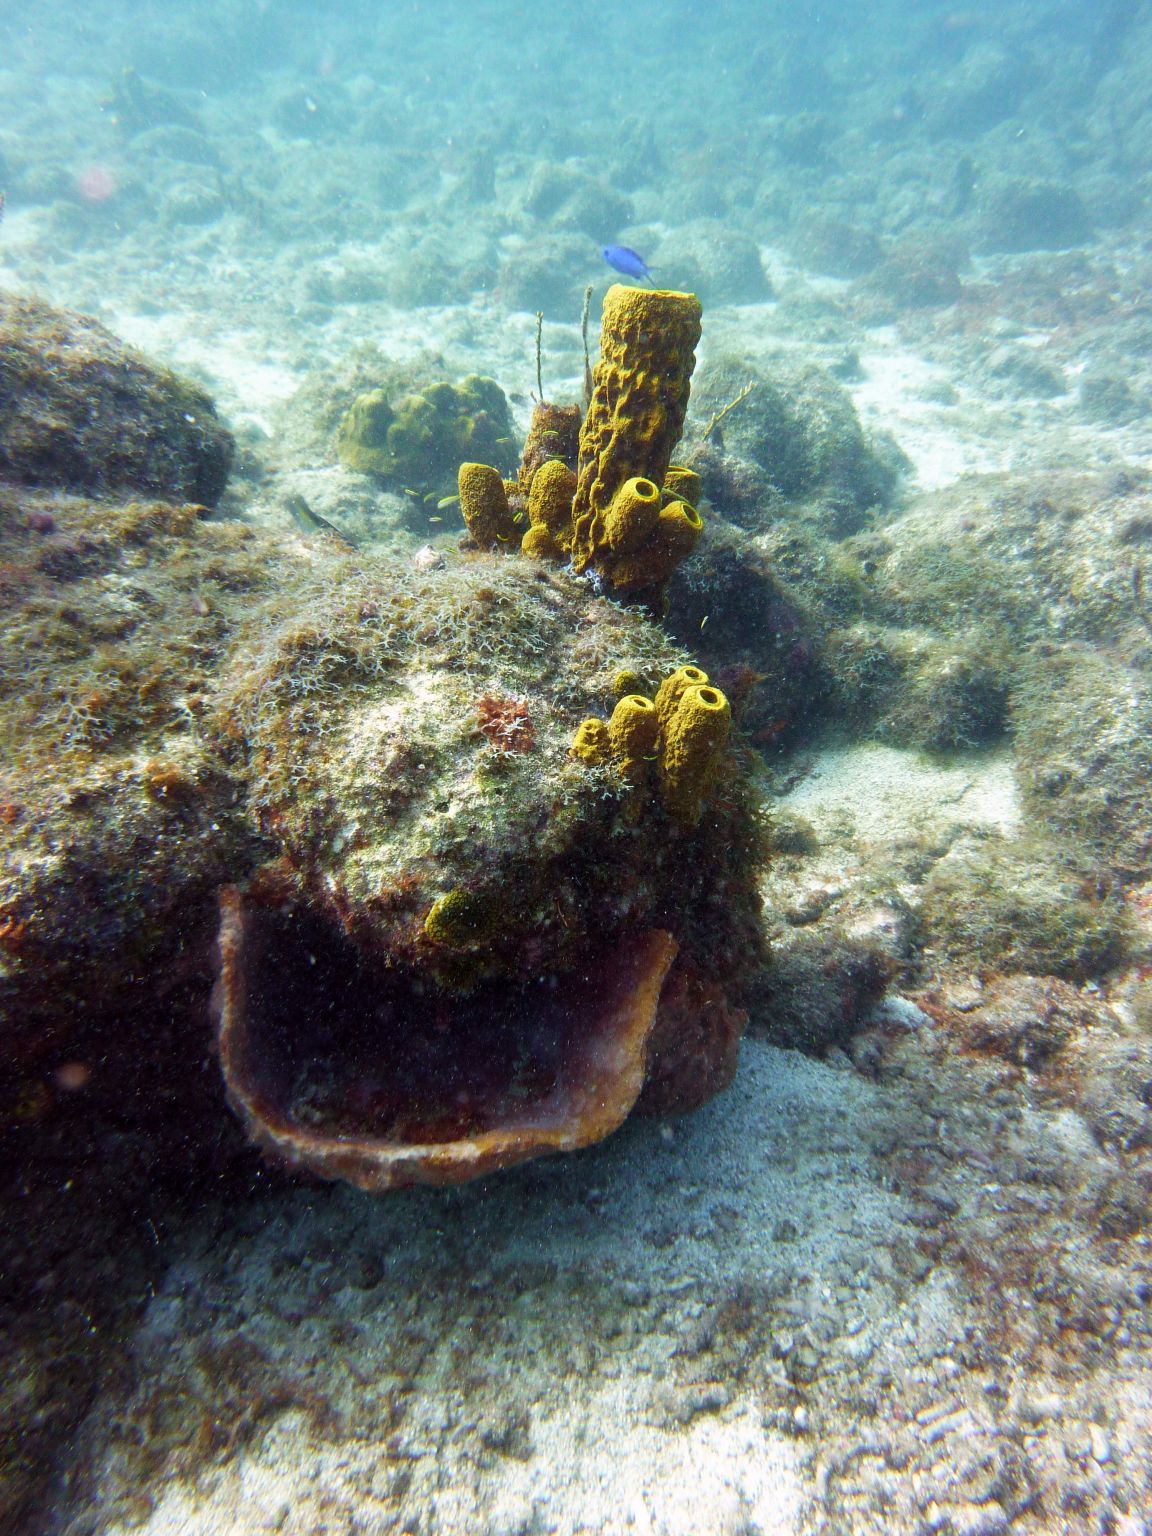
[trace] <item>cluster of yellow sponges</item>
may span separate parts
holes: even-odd
[[[577,477],[562,461],[554,460],[542,464],[532,477],[527,506],[527,528],[522,534],[508,496],[509,487],[492,467],[474,463],[462,464],[459,473],[459,494],[464,519],[475,542],[484,549],[516,550],[533,558],[572,563],[578,571],[593,566],[614,589],[629,594],[658,592],[664,586],[678,565],[695,548],[703,524],[690,493],[699,494],[699,476],[684,466],[671,465],[662,487],[639,475],[626,481],[616,493],[600,521],[598,538],[584,564],[577,563],[572,509]]]
[[[570,563],[578,574],[593,568],[616,591],[639,598],[659,594],[679,563],[694,549],[703,526],[696,506],[701,490],[700,477],[691,469],[669,463],[683,427],[700,328],[700,305],[695,295],[615,286],[605,296],[599,361],[595,369],[593,393],[580,430],[576,470],[560,456],[524,466],[517,482],[504,482],[493,468],[472,463],[460,466],[459,491],[463,517],[475,541],[484,549],[516,549],[533,558]]]
[[[610,720],[586,719],[578,729],[571,748],[573,756],[590,765],[615,763],[623,779],[639,789],[654,775],[662,799],[671,816],[685,826],[695,826],[700,819],[705,798],[713,782],[730,729],[731,713],[727,698],[698,667],[680,667],[662,682],[654,699],[634,691],[619,698]]]

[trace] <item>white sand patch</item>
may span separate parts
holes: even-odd
[[[381,1201],[346,1190],[303,1190],[278,1198],[259,1227],[222,1239],[190,1237],[129,1348],[147,1382],[198,1395],[197,1350],[220,1336],[217,1304],[283,1379],[307,1380],[310,1393],[338,1404],[345,1432],[321,1434],[309,1413],[286,1402],[227,1461],[155,1487],[151,1512],[101,1523],[102,1536],[203,1536],[389,1529],[385,1516],[420,1511],[420,1528],[448,1532],[695,1536],[747,1531],[763,1536],[799,1536],[811,1488],[804,1437],[780,1424],[774,1403],[791,1401],[782,1358],[807,1343],[823,1358],[865,1359],[904,1314],[883,1249],[906,1224],[906,1207],[866,1148],[889,1137],[889,1116],[876,1085],[750,1040],[735,1085],[715,1103],[674,1126],[632,1121],[606,1144],[454,1191],[408,1191]],[[741,1381],[707,1353],[713,1310],[749,1287],[748,1327],[780,1331],[776,1352]],[[98,1407],[86,1430],[106,1499],[130,1470],[121,1463],[123,1420],[102,1421]],[[366,1290],[349,1267],[362,1254],[378,1255],[383,1280]],[[399,1429],[381,1405],[399,1383],[404,1410]],[[580,1312],[572,1314],[572,1277],[582,1277]],[[524,1427],[511,1445],[503,1416]],[[432,1279],[450,1262],[451,1286]]]
[[[758,1536],[797,1536],[804,1491],[795,1443],[768,1436],[755,1415],[747,1411],[728,1421],[700,1420],[679,1437],[633,1420],[630,1394],[617,1384],[538,1426],[535,1438],[539,1459],[507,1459],[490,1470],[479,1502],[473,1487],[447,1480],[428,1501],[427,1512],[443,1532],[517,1533],[596,1530],[602,1536],[686,1536],[754,1529]],[[395,1473],[379,1446],[319,1449],[304,1415],[287,1413],[268,1434],[260,1454],[233,1466],[207,1489],[171,1484],[144,1529],[151,1536],[207,1536],[226,1530],[232,1536],[260,1536],[273,1530],[302,1534],[328,1528],[312,1523],[327,1515],[355,1521],[387,1516]],[[334,1491],[342,1487],[356,1494],[354,1503]],[[364,1527],[339,1525],[341,1531]]]
[[[861,352],[861,365],[867,377],[850,390],[863,426],[890,431],[914,465],[915,480],[925,490],[945,488],[966,474],[987,472],[1003,467],[1006,455],[993,449],[988,438],[986,422],[970,419],[971,412],[960,405],[942,405],[939,396],[951,384],[946,370],[899,345],[895,333],[876,330],[869,333],[870,346]]]
[[[233,424],[251,423],[270,433],[269,414],[273,407],[291,396],[300,387],[300,374],[272,355],[268,342],[257,333],[223,332],[216,334],[202,325],[193,326],[188,315],[145,316],[112,308],[102,315],[102,322],[126,342],[176,370],[191,372],[195,377],[209,380],[209,387],[222,414]]]
[[[1010,756],[981,757],[959,764],[935,764],[916,753],[872,743],[829,750],[820,756],[810,774],[778,802],[781,807],[807,818],[819,832],[841,837],[848,825],[861,841],[890,843],[903,837],[920,836],[947,825],[999,831],[1008,836],[1017,830],[1022,815]]]

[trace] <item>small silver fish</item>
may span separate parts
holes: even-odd
[[[323,532],[333,537],[348,550],[355,551],[359,549],[358,541],[338,528],[311,508],[303,496],[297,493],[290,493],[285,499],[285,504],[302,531],[313,533]]]

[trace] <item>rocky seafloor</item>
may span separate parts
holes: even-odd
[[[92,315],[180,375],[120,374],[115,455],[84,392],[21,397],[51,336],[5,299],[0,414],[4,888],[3,930],[4,1034],[0,1523],[21,1532],[797,1533],[1145,1533],[1152,1525],[1149,1335],[1152,1164],[1152,908],[1147,800],[1152,650],[1147,334],[1148,21],[1138,7],[1008,8],[994,32],[976,15],[895,7],[838,48],[786,17],[639,15],[667,96],[709,102],[705,120],[664,114],[616,89],[636,44],[613,11],[520,35],[517,71],[504,67],[505,6],[480,7],[453,49],[397,12],[376,20],[222,4],[135,27],[120,5],[44,6],[5,55],[0,284]],[[631,1119],[603,1145],[452,1189],[364,1195],[263,1164],[225,1104],[208,1011],[216,888],[333,833],[341,776],[318,827],[291,820],[306,767],[280,739],[257,805],[244,759],[261,733],[244,678],[308,652],[293,602],[338,651],[351,608],[385,584],[416,604],[451,603],[449,640],[429,628],[408,653],[419,720],[417,761],[466,762],[447,811],[418,785],[415,806],[439,828],[431,874],[468,868],[459,849],[492,812],[469,786],[558,769],[578,718],[608,711],[617,662],[652,675],[692,658],[742,698],[739,763],[766,810],[770,859],[757,876],[768,953],[741,980],[749,1024],[733,1086],[688,1118]],[[439,467],[412,457],[381,478],[340,462],[339,422],[367,389],[399,399],[482,372],[507,393],[517,445],[531,410],[538,309],[545,394],[580,397],[582,290],[604,283],[596,245],[619,238],[645,251],[663,283],[700,292],[705,323],[683,448],[704,477],[705,540],[672,581],[663,630],[554,573],[551,617],[507,647],[491,628],[529,579],[466,554]],[[540,759],[489,761],[472,710],[493,687],[542,711]],[[410,820],[396,855],[417,863],[430,844]],[[580,112],[555,112],[556,86],[580,75]],[[81,330],[97,372],[120,355]],[[293,521],[299,497],[337,531]],[[566,659],[541,681],[532,648]],[[342,718],[332,740],[366,739]]]

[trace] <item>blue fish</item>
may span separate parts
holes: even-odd
[[[607,264],[618,272],[635,279],[644,279],[651,282],[651,271],[643,258],[633,249],[620,245],[608,245],[601,248],[603,257]]]

